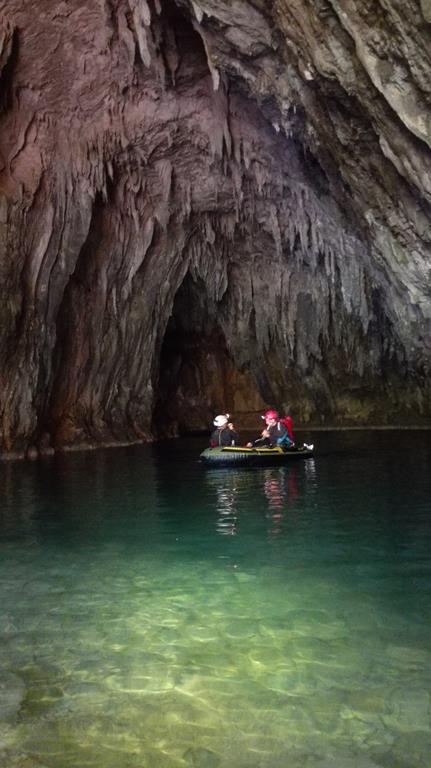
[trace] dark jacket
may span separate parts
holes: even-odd
[[[239,441],[239,434],[235,431],[230,429],[226,426],[215,429],[211,435],[210,442],[210,446],[212,447],[225,446],[223,447],[235,445],[235,443]]]
[[[272,446],[280,444],[287,448],[292,442],[289,437],[287,428],[280,422],[278,422],[270,427],[266,427],[266,431],[269,433],[269,437],[261,437],[253,442],[253,446]]]

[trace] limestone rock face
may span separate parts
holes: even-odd
[[[430,418],[431,302],[431,115],[430,4],[424,0],[81,0],[45,0],[36,13],[32,0],[0,0],[0,451],[24,453],[28,448],[133,441],[180,429],[208,427],[215,412],[229,410],[240,416],[270,404],[290,408],[296,420],[311,423],[419,423]]]

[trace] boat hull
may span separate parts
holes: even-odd
[[[313,448],[306,446],[301,446],[288,449],[284,449],[277,447],[248,448],[234,446],[236,447],[224,447],[208,448],[203,451],[200,456],[201,462],[208,466],[214,467],[241,466],[274,466],[286,464],[296,460],[313,457]]]

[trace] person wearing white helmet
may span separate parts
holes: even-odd
[[[213,423],[216,428],[211,434],[210,443],[210,447],[221,447],[234,446],[239,439],[239,435],[236,431],[232,422],[229,421],[230,417],[229,414],[222,414],[215,417]]]

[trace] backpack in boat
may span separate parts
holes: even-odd
[[[276,444],[284,448],[289,448],[293,446],[294,442],[289,433],[289,428],[285,422],[283,418],[279,418],[277,424],[277,431],[281,432],[281,426],[285,427],[287,431],[283,435],[277,439]],[[290,418],[289,416],[284,418]],[[290,427],[291,430],[291,424]]]
[[[291,417],[287,415],[288,416],[281,417],[279,418],[279,422],[284,425],[287,429],[288,435],[291,442],[293,443],[294,441],[292,426],[292,421]]]

